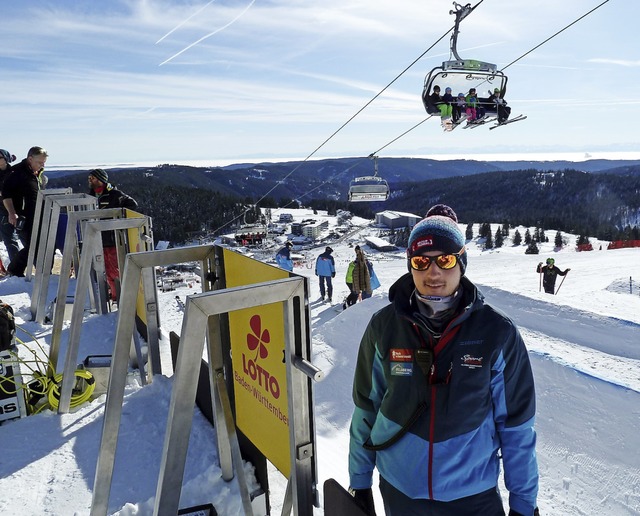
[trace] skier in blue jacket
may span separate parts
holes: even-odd
[[[331,254],[334,250],[330,247],[326,247],[325,252],[317,257],[315,269],[315,275],[319,277],[319,283],[321,299],[324,300],[326,292],[328,303],[332,303],[332,295],[333,291],[332,280],[335,276],[335,261]],[[325,289],[325,281],[326,283],[326,290]]]
[[[375,514],[372,492],[372,476],[374,468],[378,469],[386,516],[426,515],[435,516],[504,516],[503,504],[497,486],[502,461],[505,483],[509,493],[509,516],[537,516],[538,469],[535,450],[536,436],[534,429],[535,405],[534,381],[527,351],[517,328],[509,318],[486,303],[474,284],[464,276],[467,264],[465,241],[454,212],[447,206],[437,205],[411,231],[407,251],[409,273],[402,276],[389,290],[390,304],[374,314],[361,341],[353,384],[354,412],[351,424],[349,462],[350,490],[368,514]]]

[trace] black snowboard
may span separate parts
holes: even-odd
[[[369,516],[362,509],[353,497],[334,479],[327,479],[324,484],[324,514],[327,516]]]

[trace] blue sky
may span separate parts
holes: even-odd
[[[48,148],[50,166],[207,162],[212,164],[307,157],[453,25],[451,0],[324,0],[318,3],[305,0],[23,0],[3,3],[0,49],[2,120],[0,146],[22,158],[32,144]],[[637,36],[640,2],[611,0],[589,16],[504,71],[510,79],[507,99],[515,114],[527,114],[528,120],[490,131],[485,127],[445,134],[434,117],[387,147],[388,143],[427,117],[420,99],[425,74],[450,56],[448,36],[318,151],[313,157],[365,156],[385,146],[379,156],[481,157],[536,155],[540,160],[569,155],[576,159],[614,155],[640,158],[640,59]],[[484,60],[503,67],[594,7],[603,0],[537,0],[533,2],[486,0],[462,23],[457,52],[464,58]]]

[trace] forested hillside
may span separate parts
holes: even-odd
[[[521,171],[497,172],[399,185],[398,189],[387,203],[387,208],[423,214],[429,206],[440,202],[455,206],[460,220],[466,222],[498,222],[540,227],[546,229],[557,229],[577,234],[590,235],[609,240],[619,237],[621,232],[629,232],[640,224],[640,177],[636,175],[594,174],[570,170],[558,172],[541,172],[534,169]]]
[[[375,212],[387,209],[422,214],[434,203],[443,202],[455,207],[461,221],[477,223],[489,222],[540,227],[611,240],[619,238],[637,238],[640,225],[640,176],[637,165],[617,162],[608,170],[603,163],[591,165],[592,172],[568,169],[556,171],[546,162],[533,169],[481,172],[487,169],[495,169],[498,165],[464,161],[438,162],[433,160],[387,159],[380,166],[380,175],[387,179],[391,188],[391,198],[385,203],[347,203],[346,198],[351,176],[371,173],[371,161],[359,157],[304,163],[280,163],[212,168],[172,165],[108,171],[111,181],[139,202],[140,211],[153,217],[155,239],[179,243],[200,234],[215,232],[229,233],[242,222],[253,223],[254,213],[242,214],[260,199],[260,207],[308,206],[333,212],[343,208],[365,218],[373,218]],[[87,172],[51,174],[50,187],[71,186],[75,192],[87,191]],[[454,175],[463,170],[466,175]]]

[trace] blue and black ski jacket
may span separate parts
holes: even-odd
[[[352,420],[349,462],[350,484],[355,490],[371,487],[374,466],[386,481],[411,498],[451,501],[483,492],[497,485],[501,457],[504,464],[506,486],[510,493],[509,506],[522,515],[533,515],[538,489],[538,474],[535,450],[536,436],[534,429],[535,401],[534,383],[526,347],[514,323],[504,315],[485,303],[483,297],[466,277],[462,277],[463,295],[459,311],[439,336],[428,330],[415,314],[418,310],[412,295],[414,286],[411,274],[406,274],[393,285],[389,294],[391,304],[374,314],[361,341],[353,386],[355,409]]]

